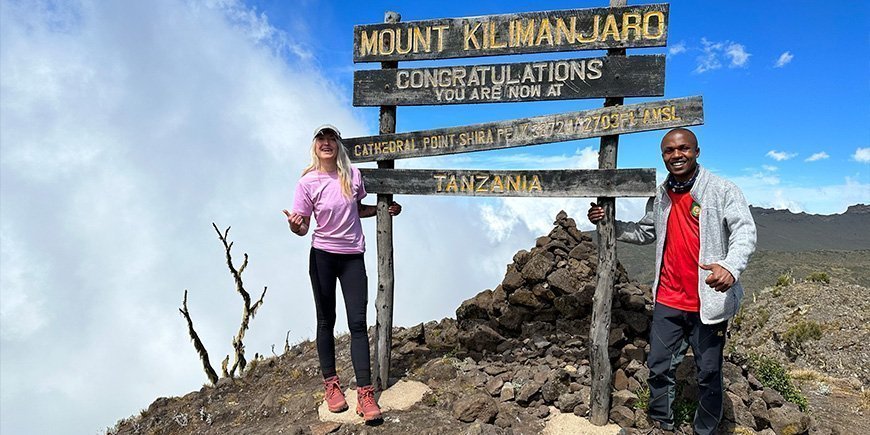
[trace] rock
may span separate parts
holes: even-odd
[[[527,262],[531,257],[530,253],[525,250],[520,250],[513,256],[513,261],[519,271]]]
[[[635,421],[635,416],[633,411],[627,407],[623,406],[616,406],[611,409],[610,414],[610,419],[615,423],[621,427],[629,427],[634,425]]]
[[[762,398],[767,404],[769,408],[775,408],[783,406],[785,401],[782,395],[777,391],[772,388],[767,388],[763,390]]]
[[[550,408],[545,405],[541,405],[537,407],[535,416],[540,419],[544,419],[550,415]]]
[[[562,393],[555,402],[555,406],[562,412],[572,412],[578,405],[582,404],[584,400],[580,393]]]
[[[638,399],[637,395],[627,390],[618,390],[612,394],[612,406],[619,406],[632,407],[636,403]]]
[[[458,399],[453,405],[452,409],[454,417],[461,421],[469,423],[477,420],[484,423],[490,423],[494,421],[498,413],[498,408],[496,403],[490,396],[483,393],[476,393]]]
[[[648,416],[645,409],[635,409],[635,428],[644,430],[652,428],[652,423]]]
[[[589,242],[581,242],[569,252],[569,257],[576,259],[581,260],[585,259],[592,255],[596,252],[595,246]]]
[[[569,392],[569,388],[567,384],[557,380],[548,379],[544,384],[541,389],[542,397],[546,403],[552,403],[556,402],[561,395]]]
[[[759,398],[753,400],[750,404],[749,411],[755,419],[755,428],[764,428],[768,426],[770,422],[769,412],[766,404],[763,399]]]
[[[549,237],[545,236],[541,236],[536,239],[536,247],[542,247],[549,243],[551,240]]]
[[[527,281],[536,282],[544,280],[552,268],[553,264],[552,259],[546,255],[550,253],[541,253],[531,258],[527,264],[522,268],[521,273],[522,277]]]
[[[619,343],[623,341],[625,338],[624,330],[620,327],[615,327],[610,330],[608,341],[609,346],[614,346]]]
[[[523,323],[531,317],[531,313],[528,308],[510,305],[506,307],[501,316],[496,319],[499,325],[510,330],[516,330],[520,329]]]
[[[431,360],[423,365],[420,371],[420,377],[425,381],[435,380],[438,381],[451,381],[455,379],[457,375],[457,370],[453,364],[458,361],[456,358],[439,358]]]
[[[547,277],[547,281],[551,287],[559,291],[564,294],[573,293],[577,292],[580,287],[580,283],[567,269],[561,268],[563,269],[558,269],[552,273]]]
[[[784,405],[780,407],[771,409],[769,411],[770,426],[777,435],[794,435],[801,434],[808,430],[811,422],[809,416],[803,413],[795,406]]]
[[[748,381],[750,386],[753,390],[761,390],[763,389],[763,385],[756,377],[751,374],[749,374],[747,378]]]
[[[486,324],[477,323],[467,328],[462,328],[458,334],[458,339],[462,346],[470,350],[479,351],[487,350],[494,351],[500,343],[507,339]]]
[[[646,314],[633,311],[620,311],[618,316],[624,324],[628,326],[629,330],[633,332],[636,335],[642,335],[646,333],[650,324],[651,320]]]
[[[505,382],[500,389],[499,400],[503,402],[514,400],[515,394],[514,385],[510,382]]]
[[[529,403],[535,395],[539,393],[541,388],[541,384],[533,380],[530,380],[521,386],[519,390],[516,395],[516,399],[518,403],[525,404]]]
[[[501,389],[505,382],[499,377],[493,377],[486,382],[485,386],[485,390],[492,396],[499,396]]]
[[[530,308],[534,310],[539,308],[543,305],[535,296],[530,290],[523,288],[518,289],[507,298],[511,304]]]
[[[622,369],[618,369],[614,374],[613,379],[613,386],[615,390],[626,390],[628,387],[628,379],[625,373]]]
[[[556,295],[549,287],[546,283],[539,283],[534,285],[532,289],[532,293],[538,298],[543,301],[550,302],[550,303],[555,299]]]
[[[724,397],[724,410],[723,417],[740,425],[755,429],[755,421],[754,417],[749,410],[740,397],[730,391],[726,391]]]
[[[320,422],[309,426],[309,429],[312,435],[324,435],[332,433],[338,430],[342,425],[336,422]]]
[[[456,311],[457,320],[476,319],[488,319],[489,317],[488,312],[492,303],[492,290],[485,290],[469,300],[464,301]]]
[[[644,366],[642,361],[638,360],[631,360],[625,369],[625,373],[630,376],[633,376],[639,370],[643,368]]]
[[[585,417],[589,412],[589,405],[584,403],[582,403],[578,405],[573,409],[573,414],[580,417]]]
[[[509,267],[507,272],[502,282],[502,286],[507,293],[510,293],[523,285],[525,281],[524,281],[523,277],[519,271],[512,267]]]

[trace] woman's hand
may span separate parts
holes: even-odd
[[[293,233],[301,236],[306,234],[308,227],[305,217],[300,215],[296,213],[292,213],[285,209],[284,208],[283,212],[286,216],[290,229]]]

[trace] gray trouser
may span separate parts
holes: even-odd
[[[674,413],[672,407],[675,396],[675,376],[676,368],[683,359],[687,349],[691,344],[698,373],[697,378],[699,390],[698,408],[695,414],[693,428],[698,435],[714,434],[723,413],[723,388],[722,375],[723,351],[727,322],[710,325],[703,324],[698,313],[687,312],[656,303],[653,313],[650,337],[650,351],[647,362],[650,373],[648,381],[650,392],[648,413],[651,418],[666,426],[674,424]]]

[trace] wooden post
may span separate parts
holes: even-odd
[[[376,345],[374,354],[373,379],[373,384],[377,389],[384,390],[389,387],[389,375],[391,351],[393,316],[394,284],[393,242],[392,218],[387,211],[393,200],[393,194],[377,194],[377,223],[378,287],[375,305],[376,309],[375,341]],[[393,134],[396,130],[396,106],[380,106],[379,121],[379,134]],[[384,19],[385,23],[398,23],[401,18],[397,12],[387,11]],[[378,168],[387,169],[394,169],[394,160],[384,160],[378,162]],[[381,69],[394,69],[398,67],[398,61],[381,62]]]
[[[590,352],[592,382],[591,395],[591,422],[599,426],[607,424],[609,417],[611,397],[612,369],[608,353],[611,318],[612,296],[614,286],[616,265],[615,226],[615,197],[598,197],[598,204],[605,210],[604,218],[597,224],[598,246],[598,262],[596,291],[594,297],[590,336],[592,342]],[[599,156],[599,169],[615,169],[617,164],[618,135],[601,137]],[[624,98],[606,98],[604,107],[623,105]],[[608,56],[616,55],[623,56],[627,53],[625,49],[609,49]],[[610,7],[626,6],[627,0],[610,0]]]

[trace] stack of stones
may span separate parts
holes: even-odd
[[[591,377],[589,359],[591,309],[596,281],[597,249],[591,238],[577,229],[576,222],[563,211],[557,215],[554,228],[548,236],[540,237],[530,251],[520,250],[508,266],[503,282],[493,290],[488,289],[461,304],[457,311],[456,338],[461,348],[469,357],[455,365],[459,379],[486,394],[469,396],[454,404],[454,414],[463,421],[481,420],[505,428],[510,426],[511,418],[498,418],[499,412],[490,412],[481,419],[466,409],[506,410],[511,402],[546,417],[550,406],[585,417],[590,407]],[[624,269],[618,264],[613,297],[609,355],[614,372],[611,420],[624,428],[646,429],[651,426],[644,409],[647,369],[645,365],[652,306],[650,286],[630,282]],[[764,389],[743,364],[725,363],[726,406],[723,426],[744,428],[765,433],[802,433],[809,429],[811,419],[771,389]],[[694,363],[690,354],[677,371],[678,389],[683,400],[694,404],[697,397]]]

